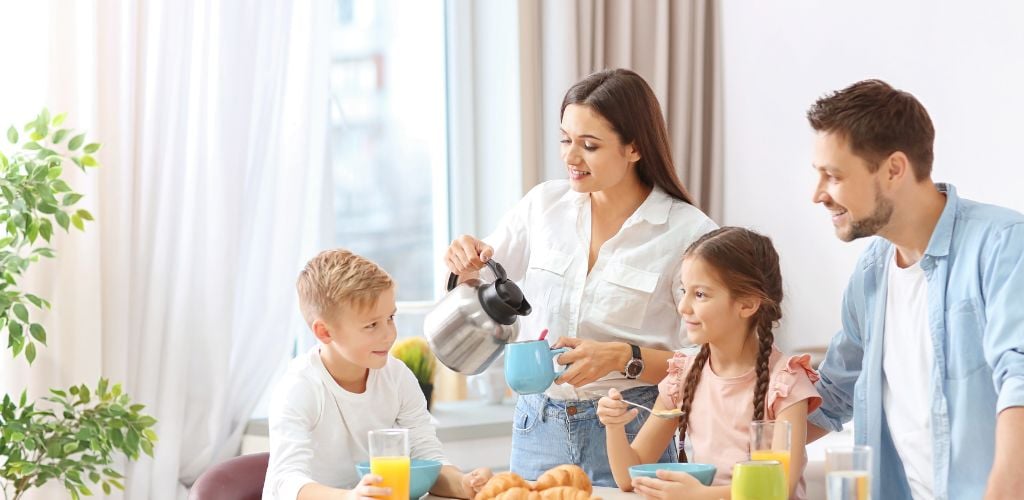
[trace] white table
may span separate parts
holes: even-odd
[[[603,500],[636,500],[641,498],[639,494],[623,492],[617,488],[609,487],[594,487],[593,496],[599,497]],[[432,495],[427,495],[423,500],[448,500],[444,497],[439,497]]]

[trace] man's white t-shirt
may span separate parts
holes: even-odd
[[[262,499],[267,500],[293,500],[304,485],[315,482],[327,486],[350,489],[357,485],[359,478],[354,464],[368,460],[368,430],[387,428],[404,428],[409,430],[411,458],[436,460],[448,464],[426,408],[426,401],[414,375],[401,361],[390,356],[384,368],[369,370],[365,393],[357,394],[346,391],[335,382],[323,364],[316,346],[307,353],[292,360],[284,377],[277,383],[271,400],[268,419],[269,425],[270,458]]]
[[[933,344],[928,321],[926,276],[919,262],[904,269],[897,266],[894,249],[889,265],[885,317],[883,349],[883,407],[896,450],[903,464],[913,498],[919,500],[933,498],[933,486],[934,480],[931,411],[932,399],[931,373],[934,362]]]

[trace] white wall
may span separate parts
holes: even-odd
[[[936,128],[934,180],[954,183],[962,196],[1024,210],[1024,172],[1020,152],[1024,136],[1024,2],[953,2],[901,1],[821,2],[809,0],[783,2],[721,1],[724,96],[725,164],[724,224],[751,226],[773,237],[781,255],[788,302],[779,340],[784,349],[826,343],[838,328],[841,295],[863,243],[845,244],[836,239],[824,209],[810,201],[816,177],[809,165],[813,135],[803,116],[815,98],[861,79],[880,78],[917,96],[929,111]]]

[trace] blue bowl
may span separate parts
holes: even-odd
[[[664,470],[685,472],[696,478],[703,484],[707,486],[711,485],[716,472],[716,467],[710,464],[692,463],[656,463],[650,464],[635,465],[629,468],[630,478],[645,477],[656,478],[656,471],[660,470]]]
[[[438,478],[442,465],[439,461],[418,459],[412,459],[410,466],[410,499],[415,500],[427,494]],[[360,477],[370,473],[369,461],[363,461],[356,464],[356,469]]]

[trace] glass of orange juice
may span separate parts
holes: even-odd
[[[750,459],[757,461],[777,461],[781,464],[785,479],[785,484],[788,492],[790,483],[791,441],[791,423],[784,421],[760,420],[751,422],[750,429]]]
[[[381,477],[384,481],[378,486],[391,488],[391,494],[385,498],[389,500],[408,500],[410,484],[410,453],[408,433],[408,429],[382,429],[368,431],[369,441],[370,467],[371,473]]]

